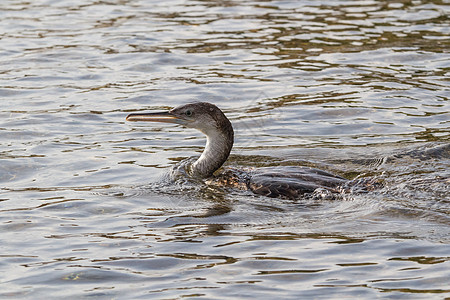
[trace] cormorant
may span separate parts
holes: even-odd
[[[293,199],[298,198],[305,194],[317,191],[334,192],[340,192],[346,189],[352,181],[336,175],[314,168],[295,166],[265,167],[249,170],[226,169],[220,173],[216,172],[228,158],[234,142],[234,132],[231,122],[217,106],[206,102],[196,102],[177,107],[167,112],[145,113],[134,113],[127,116],[126,121],[143,121],[162,122],[178,124],[201,131],[207,138],[206,146],[200,157],[194,161],[190,160],[184,165],[187,175],[195,177],[205,179],[207,183],[224,186],[232,186],[253,191],[254,193],[271,197],[279,197]]]

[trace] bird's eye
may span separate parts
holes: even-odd
[[[193,115],[192,111],[191,110],[187,110],[185,113],[185,115],[189,117]]]

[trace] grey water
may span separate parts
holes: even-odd
[[[450,171],[449,1],[271,1],[177,0],[161,1],[97,1],[6,0],[0,3],[0,299],[178,299],[344,299],[448,299],[450,295]],[[377,178],[384,186],[367,193],[353,193],[334,200],[305,198],[296,201],[257,196],[245,191],[166,180],[167,170],[183,159],[200,154],[206,140],[199,132],[174,125],[124,122],[128,112],[157,111],[198,100],[214,103],[224,111],[235,127],[235,146],[226,165],[238,168],[273,166],[312,166],[349,178]]]

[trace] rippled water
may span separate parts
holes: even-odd
[[[27,299],[65,296],[71,299],[154,298],[172,299],[189,297],[210,299],[241,298],[351,298],[442,299],[450,296],[450,202],[449,30],[449,1],[81,1],[6,1],[0,3],[0,231],[0,298]],[[310,165],[350,178],[372,176],[384,182],[384,187],[371,193],[348,195],[336,201],[304,199],[294,201],[261,197],[244,192],[163,180],[168,168],[184,158],[199,154],[205,142],[200,133],[173,125],[125,123],[124,117],[131,111],[162,110],[194,100],[210,101],[221,107],[235,125],[236,143],[227,165],[238,167],[284,165]]]

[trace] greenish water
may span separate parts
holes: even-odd
[[[0,6],[0,298],[137,299],[235,299],[239,298],[328,299],[356,298],[443,299],[450,297],[450,198],[449,19],[449,1],[199,1],[24,1],[6,0]],[[199,132],[172,125],[125,123],[125,116],[130,112],[163,110],[195,100],[212,102],[222,108],[235,126],[235,145],[227,166],[246,167],[307,165],[317,167],[350,178],[372,176],[384,181],[384,187],[371,193],[348,195],[337,201],[305,199],[294,201],[261,197],[245,192],[163,180],[170,167],[185,158],[200,154],[206,140]]]

